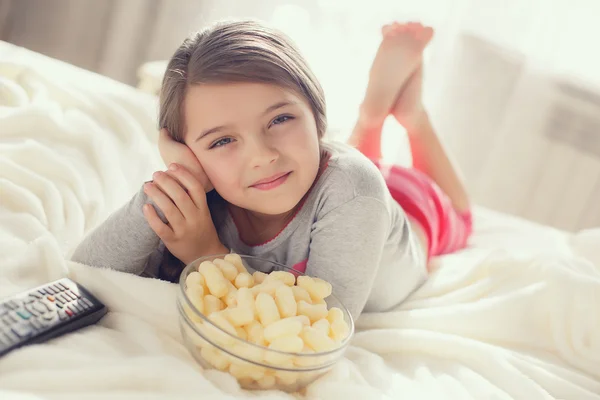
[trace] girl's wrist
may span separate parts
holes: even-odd
[[[226,254],[231,251],[218,240],[216,243],[210,246],[205,247],[202,251],[191,256],[181,260],[184,264],[188,265],[197,259],[209,256],[215,255]]]

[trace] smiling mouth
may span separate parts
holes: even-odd
[[[258,181],[251,185],[252,188],[263,190],[269,190],[274,188],[280,185],[286,181],[288,176],[292,173],[290,172],[292,171],[284,173],[278,174]]]

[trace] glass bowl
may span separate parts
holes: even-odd
[[[348,327],[347,336],[339,343],[339,347],[324,352],[294,353],[275,350],[252,342],[244,338],[244,332],[231,332],[221,328],[196,308],[186,292],[186,281],[189,274],[197,270],[201,262],[224,258],[226,254],[200,258],[185,267],[180,278],[180,288],[177,300],[180,328],[185,345],[192,355],[203,368],[220,370],[232,374],[244,389],[255,390],[280,390],[288,392],[299,391],[331,369],[334,364],[343,356],[354,332],[354,322],[348,310],[336,297],[334,287],[332,294],[325,299],[328,309],[335,307],[339,308]],[[298,276],[303,274],[276,262],[251,256],[239,255],[249,274],[258,271],[268,274],[274,271],[286,271]]]

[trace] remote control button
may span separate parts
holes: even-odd
[[[47,302],[43,302],[43,303],[49,311],[55,311],[56,309],[56,307],[54,303]]]
[[[56,293],[59,293],[63,291],[63,290],[58,284],[54,284],[50,287],[52,287]]]
[[[39,289],[37,293],[41,296],[40,298],[47,295],[48,294],[50,293],[46,293],[45,289],[41,288],[43,289]]]
[[[27,337],[33,333],[31,326],[29,324],[25,324],[21,323],[23,324],[18,324],[11,327],[12,332],[16,334],[18,337],[22,338]]]
[[[72,301],[76,300],[76,297],[69,291],[65,291],[67,292],[63,292],[64,296],[68,299],[69,299],[69,302]]]
[[[43,316],[42,317],[43,320],[47,321],[51,321],[55,319],[56,315],[56,313],[48,313]]]
[[[10,326],[13,322],[12,318],[9,317],[9,315],[3,316],[1,320],[3,325]]]
[[[39,313],[42,314],[46,313],[48,310],[44,305],[43,303],[39,302],[38,303],[34,303],[32,306],[33,309]]]
[[[24,299],[24,304],[30,304],[37,301],[38,299],[36,297],[30,296]]]
[[[53,296],[47,296],[47,299],[52,302],[56,301],[55,300],[55,297]]]
[[[69,318],[69,316],[65,310],[59,310],[58,314],[60,321],[65,320]]]
[[[30,324],[32,325],[34,329],[39,330],[43,330],[45,327],[45,325],[39,320],[35,318],[30,320]]]
[[[76,303],[73,303],[73,305],[79,313],[80,312],[84,312],[85,310],[82,305],[78,302],[74,302]]]
[[[19,308],[22,303],[20,300],[9,300],[6,304],[10,310],[14,310],[18,308]]]
[[[33,306],[35,304],[28,304],[24,306],[24,309],[31,313],[33,316],[37,316],[41,314],[35,310]]]
[[[86,298],[82,298],[82,300],[80,300],[90,308],[93,308],[94,306],[92,302],[88,299]]]
[[[64,303],[56,303],[56,306],[61,309],[64,307]]]
[[[2,332],[2,335],[5,341],[11,344],[19,340],[18,336],[9,330],[6,330]]]
[[[78,290],[76,287],[74,290],[70,290],[70,293],[76,297],[77,299],[81,298],[81,296],[78,292]]]
[[[65,311],[66,314],[70,317],[72,317],[74,314],[74,312],[68,308]]]
[[[11,322],[11,323],[15,323],[20,321],[20,317],[17,313],[16,311],[11,311],[7,316]]]
[[[78,305],[84,309],[82,310],[86,310],[90,308],[90,307],[86,302],[82,301],[86,299],[81,299],[80,301],[79,299]]]
[[[69,287],[66,285],[62,283],[58,283],[59,286],[64,290],[69,290]]]
[[[51,287],[53,286],[48,286],[45,288],[47,293],[51,295],[56,294],[56,291]]]
[[[38,292],[32,292],[34,293],[30,293],[30,297],[35,297],[33,298],[41,299],[43,296]]]
[[[32,317],[32,314],[26,310],[19,310],[21,311],[17,311],[17,313],[22,319],[27,320]]]
[[[0,317],[1,317],[7,314],[9,311],[5,306],[1,305],[0,306]]]

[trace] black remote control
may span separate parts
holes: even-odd
[[[58,280],[5,299],[0,299],[0,356],[22,346],[42,342],[97,322],[101,318],[108,312],[106,306],[80,285],[67,278]]]

